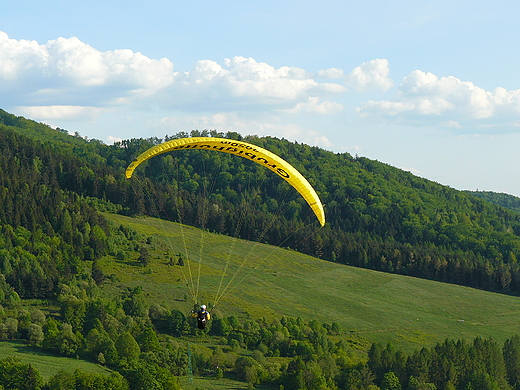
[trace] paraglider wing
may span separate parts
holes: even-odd
[[[209,137],[194,137],[171,140],[152,147],[140,155],[130,164],[126,170],[126,177],[130,179],[137,166],[143,162],[157,155],[168,152],[178,150],[213,150],[236,155],[248,159],[266,167],[284,179],[300,193],[314,212],[322,227],[325,223],[325,216],[323,206],[318,196],[313,188],[307,180],[291,165],[280,157],[260,147],[245,142],[228,139]]]

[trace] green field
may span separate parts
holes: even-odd
[[[120,260],[107,256],[100,262],[107,279],[101,286],[101,295],[112,298],[118,296],[128,287],[140,286],[151,304],[160,304],[170,309],[175,308],[188,313],[194,304],[187,283],[196,287],[199,282],[199,302],[213,304],[217,290],[222,291],[238,269],[237,275],[221,298],[215,310],[219,315],[271,319],[283,316],[300,317],[307,321],[315,319],[325,322],[338,322],[346,332],[345,337],[359,344],[359,349],[367,349],[372,341],[391,342],[397,347],[410,351],[424,346],[429,347],[447,338],[471,340],[477,336],[490,337],[501,342],[517,333],[520,320],[520,298],[431,281],[351,267],[320,260],[288,250],[240,240],[150,218],[132,218],[111,214],[105,215],[115,223],[130,226],[146,237],[153,237],[150,265],[141,267],[134,258]],[[17,341],[0,342],[0,359],[9,356],[17,356],[36,367],[46,380],[60,369],[73,371],[78,368],[86,372],[107,373],[105,367],[82,360],[44,354],[41,350]],[[200,377],[182,377],[181,382],[184,388],[226,389],[246,389],[247,384],[226,378],[218,380]],[[180,253],[185,257],[185,266],[170,265],[168,260]],[[198,340],[188,336],[187,341],[205,348],[210,339]]]
[[[207,378],[197,377],[190,379],[186,377],[182,377],[180,380],[181,385],[183,389],[193,389],[216,390],[221,390],[225,389],[230,390],[244,390],[248,389],[247,383],[223,378],[217,380],[213,378]],[[260,390],[265,389],[274,389],[264,384],[263,386],[256,386],[255,388]]]
[[[235,289],[224,295],[216,308],[224,315],[273,318],[283,316],[301,317],[306,320],[317,319],[326,322],[337,322],[353,336],[360,336],[370,341],[391,342],[396,346],[409,350],[433,345],[447,338],[471,340],[477,336],[490,337],[501,342],[519,332],[520,314],[520,298],[426,280],[356,268],[316,259],[299,253],[200,231],[200,230],[150,218],[131,218],[118,215],[106,214],[114,223],[128,225],[145,235],[157,237],[158,245],[148,268],[137,267],[134,262],[122,262],[106,258],[102,264],[105,273],[116,275],[115,282],[106,283],[103,288],[106,294],[114,294],[119,288],[141,286],[153,302],[188,312],[193,305],[186,282],[197,285],[199,261],[202,257],[199,302],[212,304],[219,287],[223,270],[229,265],[223,285],[227,283],[236,269],[241,271],[231,284]],[[187,253],[192,260],[191,267],[167,265],[166,248],[172,253]]]
[[[22,341],[2,341],[0,344],[0,360],[9,357],[18,357],[25,363],[30,364],[37,369],[46,381],[60,370],[73,371],[77,369],[90,373],[110,373],[111,371],[102,366],[84,360],[65,357],[63,356],[56,356],[50,355],[38,348],[31,347]]]

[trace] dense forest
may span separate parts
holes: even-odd
[[[488,191],[465,191],[465,192],[477,197],[481,198],[490,202],[501,206],[507,208],[517,211],[520,211],[520,198],[515,196],[504,193],[499,193]]]
[[[278,139],[208,131],[193,131],[159,139],[134,139],[108,145],[0,111],[0,340],[23,339],[49,352],[93,360],[114,369],[114,376],[99,377],[80,372],[60,373],[45,383],[36,370],[15,359],[0,360],[0,383],[7,389],[84,389],[87,382],[105,383],[96,388],[129,389],[179,389],[177,375],[185,375],[189,367],[185,348],[176,338],[196,332],[183,313],[156,305],[148,306],[137,288],[109,301],[96,296],[97,288],[107,277],[97,263],[103,257],[143,252],[148,240],[128,227],[111,225],[98,211],[109,211],[132,215],[156,215],[220,233],[287,247],[330,261],[486,289],[492,291],[520,295],[520,214],[516,211],[418,177],[379,162],[343,153],[336,154],[314,147]],[[194,351],[189,364],[195,374],[223,375],[232,374],[250,384],[269,383],[284,389],[519,389],[520,340],[514,335],[502,347],[492,340],[477,339],[472,342],[449,340],[433,348],[408,354],[391,347],[374,344],[365,358],[352,343],[345,341],[337,324],[305,323],[302,319],[284,318],[269,323],[259,319],[241,320],[218,316],[200,337],[215,337],[222,346],[209,351]],[[156,157],[142,166],[131,181],[124,178],[124,169],[140,153],[164,140],[192,135],[226,137],[251,142],[282,156],[308,178],[325,205],[327,224],[321,229],[302,198],[277,176],[246,160],[222,153],[181,151]],[[25,308],[22,302],[29,299],[59,308],[55,315]]]
[[[74,196],[99,199],[131,215],[145,214],[156,215],[221,233],[293,248],[304,253],[335,262],[384,271],[431,279],[505,293],[520,294],[520,214],[469,194],[423,179],[380,162],[361,157],[353,157],[347,153],[336,154],[314,147],[272,138],[251,136],[244,139],[279,154],[307,177],[325,205],[327,225],[309,235],[308,230],[300,230],[302,225],[312,225],[312,214],[301,197],[282,180],[256,164],[234,156],[206,151],[181,151],[156,157],[137,170],[135,180],[124,179],[124,168],[139,154],[162,139],[132,139],[108,146],[97,140],[89,140],[5,113],[0,111],[1,134],[0,147],[4,167],[2,200],[7,206],[0,219],[14,228],[21,226],[34,233],[36,226],[43,226],[45,206],[58,198],[43,191],[64,191],[60,197]],[[208,135],[242,139],[238,133],[221,134],[214,131],[192,131],[191,136]],[[43,208],[19,207],[23,193],[31,194],[33,204],[44,204]],[[57,217],[44,219],[58,230]],[[63,238],[79,237],[78,232],[68,232]],[[167,139],[189,136],[181,133]],[[56,205],[51,203],[48,210],[54,210]],[[6,191],[21,186],[20,191]]]
[[[146,306],[139,290],[132,290],[116,301],[95,298],[95,283],[89,278],[61,287],[59,299],[63,323],[37,309],[27,310],[13,307],[0,313],[0,340],[22,338],[48,352],[89,359],[113,369],[113,374],[89,374],[80,370],[72,372],[60,371],[45,381],[34,367],[15,358],[0,359],[0,383],[7,389],[39,390],[84,389],[142,390],[159,389],[181,389],[176,376],[188,374],[212,377],[217,380],[225,375],[247,382],[251,389],[260,384],[273,385],[272,389],[331,390],[337,389],[396,390],[453,390],[512,390],[520,386],[520,336],[513,336],[500,345],[491,339],[475,338],[472,342],[448,339],[431,348],[423,348],[410,353],[395,348],[390,344],[372,343],[365,358],[359,355],[355,340],[343,339],[344,332],[337,323],[306,322],[299,318],[282,317],[271,322],[263,320],[241,320],[234,316],[215,318],[204,332],[199,331],[180,311],[166,309],[157,305]],[[199,345],[211,339],[214,347],[193,348],[189,355],[178,338],[190,333],[198,335]]]

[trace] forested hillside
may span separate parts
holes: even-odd
[[[489,191],[465,191],[465,192],[477,197],[481,198],[497,205],[517,211],[520,211],[520,198],[509,194],[503,193],[497,193]]]
[[[48,298],[55,297],[59,280],[65,280],[76,273],[79,262],[98,259],[107,253],[107,223],[96,211],[93,205],[103,202],[84,197],[75,192],[67,191],[63,183],[68,181],[68,166],[72,160],[53,152],[52,147],[22,136],[3,128],[0,132],[0,271],[8,284],[4,286],[4,295],[0,295],[0,305],[4,299],[12,299],[9,286],[22,298]]]
[[[520,268],[517,259],[520,254],[520,214],[477,198],[469,194],[418,177],[377,161],[353,157],[347,153],[336,154],[314,147],[272,138],[247,137],[243,139],[279,154],[302,172],[316,189],[325,206],[327,225],[310,236],[308,230],[298,231],[301,225],[312,223],[312,213],[296,191],[288,191],[287,184],[258,165],[230,155],[205,151],[181,151],[156,157],[137,170],[135,180],[125,180],[124,168],[140,153],[163,139],[134,139],[108,146],[96,140],[87,140],[2,112],[2,154],[6,168],[3,180],[16,180],[16,186],[24,188],[15,193],[3,190],[8,212],[4,221],[14,228],[20,226],[33,232],[36,226],[42,226],[42,210],[15,207],[21,202],[23,191],[44,197],[44,187],[49,191],[64,191],[70,196],[102,199],[120,207],[127,214],[159,214],[163,217],[222,233],[294,248],[305,253],[335,262],[464,285],[495,291],[520,294]],[[226,136],[235,139],[242,139],[237,133],[223,134],[193,131],[192,135]],[[243,213],[243,203],[253,204],[255,208]],[[46,196],[52,202],[57,202],[57,196]],[[183,133],[167,139],[189,136]],[[56,205],[50,204],[48,210],[56,210]],[[55,224],[59,218],[45,220]]]
[[[22,339],[46,352],[95,361],[115,371],[112,375],[60,372],[45,381],[33,367],[11,358],[0,360],[0,382],[5,388],[46,389],[84,389],[89,382],[94,388],[129,389],[180,389],[177,377],[189,373],[219,377],[230,375],[248,383],[250,388],[263,382],[275,388],[304,389],[507,389],[520,387],[517,362],[520,358],[520,339],[514,335],[501,345],[492,340],[450,341],[410,353],[356,339],[334,322],[328,323],[283,317],[272,321],[216,315],[204,332],[198,331],[181,311],[148,304],[139,288],[125,290],[110,299],[100,298],[99,289],[105,282],[118,283],[98,263],[103,257],[115,261],[134,261],[137,268],[146,262],[146,250],[153,247],[153,240],[126,226],[115,226],[102,217],[98,210],[135,215],[156,214],[216,232],[287,246],[330,261],[467,285],[520,295],[520,270],[517,259],[520,254],[520,214],[467,194],[415,176],[379,162],[272,138],[245,137],[248,141],[277,153],[296,167],[314,185],[326,208],[327,225],[320,229],[308,206],[286,183],[259,166],[234,156],[209,152],[185,152],[156,157],[141,167],[132,181],[124,178],[125,167],[140,153],[163,139],[133,139],[109,146],[0,111],[0,340]],[[188,353],[179,338],[193,335],[214,344]],[[241,139],[239,134],[209,132],[210,135]],[[194,130],[191,135],[208,135]]]
[[[281,223],[269,225],[274,215],[278,216],[279,193],[285,194],[284,184],[275,175],[265,176],[260,167],[211,152],[176,153],[175,160],[170,156],[161,156],[151,160],[141,175],[146,185],[138,187],[132,204],[127,204],[133,212],[150,212],[149,206],[161,202],[161,196],[150,201],[149,194],[167,194],[161,207],[169,215],[177,216],[176,205],[168,204],[168,199],[176,199],[169,184],[173,183],[178,196],[183,199],[182,219],[193,225],[202,219],[200,213],[208,213],[207,228],[230,235],[236,223],[231,223],[241,203],[252,197],[246,192],[257,177],[262,177],[262,185],[254,189],[263,200],[242,226],[241,237],[252,239],[268,225],[267,234],[261,235],[270,243],[287,245],[314,256],[346,264],[449,282],[497,291],[518,293],[520,287],[517,260],[519,253],[520,214],[478,199],[465,193],[415,176],[382,163],[364,158],[354,158],[348,154],[334,154],[321,149],[270,138],[247,137],[247,141],[278,153],[299,169],[311,181],[325,205],[327,220],[325,228],[308,237],[306,232],[294,232],[303,221],[309,221],[309,210],[296,193],[288,194],[284,200],[288,206]],[[204,207],[206,183],[211,183],[210,202],[218,207]],[[131,149],[134,145],[124,142],[121,147]],[[155,188],[145,194],[141,188]],[[219,180],[211,180],[215,175],[219,175]],[[239,138],[235,133],[227,136]],[[205,135],[195,131],[193,135]],[[213,173],[209,167],[217,167]]]

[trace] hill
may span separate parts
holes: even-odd
[[[114,288],[141,287],[151,301],[186,312],[191,309],[191,301],[184,300],[187,293],[185,280],[181,272],[183,267],[169,265],[166,253],[184,253],[184,244],[198,267],[199,242],[204,241],[201,278],[201,301],[213,304],[228,256],[231,261],[225,277],[226,284],[242,263],[244,255],[253,250],[256,255],[249,259],[233,284],[234,289],[221,300],[217,308],[222,316],[237,315],[243,318],[266,318],[269,322],[280,316],[301,317],[306,321],[337,322],[352,336],[360,336],[360,339],[390,343],[409,352],[424,346],[432,346],[448,338],[472,339],[478,336],[503,341],[517,332],[520,315],[520,297],[513,297],[449,284],[341,265],[307,256],[297,252],[227,237],[176,224],[149,218],[132,218],[109,214],[105,215],[115,223],[129,226],[142,234],[155,237],[158,243],[151,262],[146,269],[135,267],[134,262],[115,262],[106,257],[101,263],[104,273],[115,275],[116,283],[107,282],[102,287],[107,296],[114,295]],[[197,279],[198,274],[194,272],[193,279]],[[242,277],[248,278],[241,284]]]
[[[276,176],[245,160],[218,153],[180,152],[155,158],[143,165],[132,180],[124,179],[124,169],[135,156],[163,139],[131,139],[111,146],[0,111],[0,340],[23,340],[49,354],[83,358],[114,370],[109,375],[81,372],[51,374],[46,388],[57,390],[62,382],[79,389],[84,381],[98,382],[98,388],[128,389],[179,388],[178,376],[209,375],[246,382],[251,386],[262,383],[289,388],[357,388],[383,384],[383,377],[391,370],[405,387],[508,389],[520,385],[512,364],[520,354],[520,338],[508,334],[517,322],[517,296],[520,292],[520,213],[415,176],[379,162],[272,138],[249,136],[244,138],[283,156],[309,179],[326,205],[327,225],[320,230],[303,199]],[[17,387],[40,389],[43,380],[31,365],[7,358],[0,360],[0,377],[31,381]],[[193,301],[212,303],[218,303],[209,326],[203,331],[196,330],[187,313]],[[193,136],[208,135],[241,140],[240,134],[192,131]],[[229,278],[235,269],[241,272],[228,284],[218,276],[224,269]],[[439,376],[438,372],[454,372],[451,378]],[[444,368],[421,372],[423,366]],[[182,221],[183,225],[167,223],[163,220]],[[470,289],[438,281],[476,287]],[[205,261],[188,266],[197,257]],[[167,139],[189,136],[183,132]],[[359,378],[370,379],[363,386]]]
[[[219,235],[187,226],[150,218],[134,218],[105,213],[115,229],[132,238],[130,244],[118,247],[128,255],[103,256],[92,265],[104,276],[97,288],[84,272],[67,286],[62,286],[59,301],[61,316],[65,321],[54,342],[62,354],[77,353],[92,358],[91,351],[101,350],[103,364],[108,364],[110,348],[99,345],[103,331],[117,340],[117,351],[124,351],[119,343],[128,328],[140,343],[141,357],[148,370],[154,370],[150,363],[165,353],[170,369],[179,376],[188,356],[192,358],[193,383],[208,388],[247,388],[235,379],[251,383],[268,382],[278,389],[281,382],[290,388],[315,388],[293,386],[296,373],[307,372],[313,381],[326,377],[347,389],[356,388],[350,375],[370,368],[373,383],[382,383],[384,374],[390,369],[399,370],[402,383],[407,383],[419,367],[424,367],[425,362],[415,361],[417,352],[432,359],[445,348],[453,350],[442,354],[458,370],[453,383],[466,383],[482,364],[504,364],[491,359],[485,352],[488,347],[496,352],[497,342],[504,343],[504,348],[515,339],[510,336],[516,331],[520,313],[517,309],[520,298],[415,278],[346,266],[314,258],[292,251]],[[241,268],[248,277],[225,296],[214,310],[209,334],[177,326],[187,321],[181,316],[191,308],[183,275],[189,265],[171,265],[171,253],[185,252],[188,258],[200,250],[200,242],[204,242],[200,294],[202,300],[212,301],[220,275],[229,259],[228,277],[241,266],[243,254],[253,252],[254,256]],[[136,377],[136,371],[124,363],[114,366],[133,382],[132,388],[146,389],[149,378]],[[44,355],[40,352],[36,361],[33,354],[21,357],[46,368],[46,376],[55,381],[57,373],[50,368]],[[144,266],[138,259],[139,254],[127,249],[138,244],[149,249],[150,261]],[[150,320],[159,331],[177,335],[171,339],[160,333],[160,341],[142,329]],[[216,376],[215,363],[224,368],[228,374],[225,381],[208,380],[208,375]],[[41,346],[48,349],[52,323],[48,317]],[[440,385],[446,383],[432,372],[422,379]],[[315,366],[318,361],[333,369],[326,374]],[[292,374],[288,369],[299,360],[301,366]],[[466,366],[456,360],[454,353],[463,355]],[[469,356],[480,356],[483,360],[470,369],[475,362]],[[506,380],[496,372],[489,380]],[[181,382],[189,388],[189,373]],[[60,362],[52,355],[48,361],[55,365]],[[33,322],[38,316],[33,308],[30,316]],[[186,345],[191,345],[192,355],[186,355]],[[5,364],[0,359],[0,372],[5,373]],[[68,323],[79,329],[74,336]],[[102,314],[93,323],[92,313]],[[87,363],[79,362],[79,368],[86,369]],[[477,354],[472,348],[486,348]],[[82,342],[80,331],[87,333]],[[39,307],[49,309],[49,302]],[[375,340],[388,347],[378,347]]]
[[[60,370],[62,370],[66,367],[72,371],[77,369],[92,373],[108,374],[110,370],[98,364],[78,359],[57,355],[54,356],[45,352],[38,348],[28,345],[21,341],[5,341],[0,343],[0,356],[4,357],[8,356],[18,358],[27,363],[35,367],[41,374],[44,379],[48,380]]]
[[[325,205],[327,225],[310,236],[299,228],[312,222],[312,213],[301,197],[275,175],[269,175],[259,165],[234,156],[204,151],[178,151],[173,155],[161,155],[142,165],[130,181],[124,178],[124,169],[140,152],[163,141],[157,138],[127,140],[115,145],[107,146],[98,141],[68,134],[0,111],[0,134],[5,140],[0,146],[6,171],[19,186],[38,186],[31,191],[42,194],[42,185],[88,199],[128,215],[150,215],[177,221],[231,236],[293,248],[309,255],[344,264],[452,283],[509,294],[520,294],[520,213],[498,206],[466,193],[418,177],[377,161],[328,152],[318,148],[268,137],[249,136],[244,139],[281,155],[309,179]],[[27,214],[36,208],[16,207],[20,199],[4,199],[14,212],[0,215],[0,219],[15,227],[20,225],[33,231],[35,224],[43,225],[43,220]],[[11,160],[14,152],[31,181],[13,171]],[[240,134],[193,131],[192,136],[207,135],[243,139]],[[180,133],[166,139],[186,137],[188,133]]]
[[[488,191],[464,191],[472,195],[480,198],[503,207],[516,211],[520,211],[520,198],[509,194],[503,193],[499,193]]]

